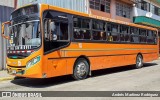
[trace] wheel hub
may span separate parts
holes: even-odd
[[[83,63],[79,63],[77,69],[77,75],[80,77],[84,76],[86,73],[86,65]]]

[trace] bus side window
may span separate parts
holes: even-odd
[[[131,42],[134,43],[139,43],[139,29],[134,27],[131,27],[130,30],[131,38]]]
[[[147,38],[146,40],[147,37],[146,36],[147,31],[144,29],[140,29],[140,35],[139,33],[140,39],[141,44],[142,43],[146,43]]]
[[[45,40],[49,40],[49,36],[48,38],[49,34],[48,36],[49,33],[49,29],[48,31],[49,27],[48,29],[49,24],[48,26],[48,20],[45,20],[44,23],[44,28],[45,36]]]
[[[122,25],[120,27],[120,40],[123,42],[130,42],[129,28],[128,26]]]
[[[77,39],[84,39],[84,34],[83,30],[78,29],[74,29],[74,38]]]
[[[119,41],[119,35],[118,28],[119,30],[119,25],[114,23],[115,24],[111,24],[111,34],[113,38],[114,43],[115,42]]]
[[[153,34],[154,38],[154,44],[157,44],[157,40],[158,40],[157,36],[157,32],[155,31],[153,32],[154,36]]]
[[[50,21],[49,23],[50,27],[49,33],[50,39],[51,40],[57,40],[57,35],[56,26],[54,21]]]
[[[109,31],[107,35],[107,40],[108,42],[112,42],[113,40],[113,39],[112,35]]]
[[[154,42],[154,32],[150,30],[148,30],[147,33],[147,43],[149,44],[153,44]]]
[[[73,36],[75,40],[79,40],[86,39],[88,40],[91,39],[90,23],[90,19],[79,17],[75,17],[74,19],[73,17],[74,25],[74,31],[73,29],[74,33]]]

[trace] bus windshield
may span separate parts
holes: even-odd
[[[16,24],[11,26],[11,32],[10,37],[9,46],[27,46],[25,45],[32,47],[29,49],[34,49],[40,46],[41,44],[40,32],[40,28],[39,21],[37,20],[35,21],[30,21],[22,23]]]

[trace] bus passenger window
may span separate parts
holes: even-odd
[[[154,44],[157,44],[157,39],[158,41],[157,36],[157,32],[155,31],[153,32],[154,36]]]
[[[108,42],[112,42],[113,41],[113,37],[112,37],[111,33],[108,33],[107,36],[107,40]]]
[[[154,32],[149,30],[147,32],[147,43],[150,44],[154,43]]]
[[[79,38],[79,40],[86,39],[90,40],[91,39],[90,24],[90,19],[85,18],[81,17],[76,17],[72,20],[74,20],[74,34],[73,35],[74,39],[78,40]]]
[[[131,38],[131,42],[134,43],[139,43],[139,29],[134,27],[131,27],[130,30]]]
[[[82,30],[84,37],[84,39],[91,39],[91,34],[89,30]]]
[[[81,31],[80,33],[80,29],[74,29],[74,39],[83,39],[84,37],[82,33]]]
[[[139,34],[140,38],[140,42],[142,43],[146,43],[147,41],[146,42],[147,39],[146,34],[146,30],[142,29],[140,29],[140,36]]]
[[[107,25],[107,30],[108,32],[111,31],[110,36],[111,34],[113,42],[118,42],[120,40],[119,37],[118,26],[119,25],[114,23],[110,23],[108,24]],[[110,31],[110,29],[111,29],[111,30]]]
[[[111,32],[111,24],[109,23],[107,23],[107,32]]]
[[[100,40],[106,40],[106,32],[100,32]]]
[[[94,31],[93,32],[93,40],[106,40],[106,32]]]
[[[111,29],[112,32],[118,32],[118,25],[114,24],[112,24]]]
[[[130,42],[129,27],[128,26],[122,25],[121,24],[120,31],[120,39],[123,43],[123,41],[128,42]]]

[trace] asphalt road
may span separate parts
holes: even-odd
[[[28,79],[28,78],[9,81],[4,81],[0,82],[0,91],[160,91],[160,60],[157,60],[157,61],[146,63],[143,68],[139,69],[133,69],[132,66],[127,66],[116,68],[107,69],[103,70],[95,71],[92,73],[92,77],[88,77],[90,78],[84,80],[78,81],[73,80],[71,76],[66,76],[53,78],[47,79]],[[107,100],[113,100],[117,99],[128,100],[128,99],[132,100],[139,99],[137,98],[121,98],[118,97],[114,98],[86,98],[84,99],[102,100],[100,99]],[[66,99],[70,100],[73,99],[73,100],[77,99],[81,100],[83,98],[77,98],[73,97],[71,98],[54,98],[55,100]],[[139,100],[149,100],[154,98],[145,98],[144,97]],[[1,99],[6,99],[11,100],[10,98],[0,98]],[[155,98],[153,99],[156,100],[160,100],[160,98]],[[29,99],[33,100],[36,98],[31,98]],[[46,98],[47,100],[52,99],[50,98]],[[17,98],[14,99],[17,100]]]

